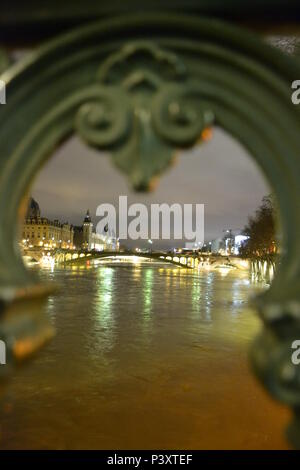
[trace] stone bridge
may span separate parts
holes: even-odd
[[[55,259],[55,263],[60,264],[75,264],[98,259],[109,259],[122,262],[127,261],[133,261],[138,259],[151,260],[159,262],[163,262],[186,268],[193,269],[203,266],[217,267],[225,265],[244,270],[249,269],[250,265],[248,261],[235,256],[224,256],[216,254],[200,253],[176,253],[176,254],[157,251],[158,252],[140,252],[126,251],[122,252],[108,251],[103,251],[101,252],[95,251],[58,249],[48,252]]]

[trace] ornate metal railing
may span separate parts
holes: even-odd
[[[114,164],[126,174],[132,186],[139,190],[147,190],[153,176],[160,174],[169,164],[176,148],[189,147],[201,141],[201,136],[206,127],[214,124],[222,127],[248,149],[266,177],[277,199],[283,236],[283,246],[280,266],[270,289],[256,299],[256,306],[265,328],[252,349],[251,360],[257,376],[272,395],[293,409],[294,421],[289,430],[290,439],[295,446],[300,444],[300,367],[291,362],[291,343],[300,337],[300,108],[291,103],[291,82],[300,78],[300,62],[267,45],[257,34],[217,19],[202,16],[208,2],[200,2],[202,9],[194,2],[178,2],[178,9],[195,12],[191,15],[171,13],[153,13],[153,2],[149,2],[149,12],[102,19],[103,11],[96,22],[86,24],[48,42],[18,64],[7,69],[1,76],[6,85],[6,104],[0,106],[0,294],[2,310],[17,304],[23,308],[22,300],[47,293],[33,274],[26,271],[19,252],[17,218],[22,199],[37,172],[59,143],[76,133],[89,145],[110,151]],[[3,38],[12,41],[12,15],[8,16],[2,34]],[[34,16],[23,23],[23,28],[45,22],[45,17]],[[10,340],[14,336],[6,325],[7,316],[3,315],[0,326]],[[287,10],[287,2],[263,2],[278,11],[278,5]],[[71,18],[66,14],[60,24],[79,22],[79,17]],[[221,2],[212,2],[218,15],[222,16]],[[299,13],[296,2],[290,2],[292,14]],[[238,2],[231,1],[232,17]],[[49,330],[43,328],[44,337],[49,337]],[[91,11],[91,2],[83,4]],[[49,32],[53,25],[49,18]]]

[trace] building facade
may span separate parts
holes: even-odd
[[[111,233],[108,227],[102,234],[97,233],[94,229],[93,223],[90,214],[88,209],[82,225],[83,226],[74,226],[74,244],[77,249],[82,249],[88,251],[119,251],[119,242],[116,237],[115,234]]]
[[[74,246],[74,231],[73,226],[67,223],[61,223],[57,220],[52,221],[47,218],[41,216],[41,212],[38,204],[32,197],[30,199],[25,220],[23,224],[21,237],[23,246],[25,248],[43,247],[51,249],[56,248],[72,249]]]

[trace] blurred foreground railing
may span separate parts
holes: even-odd
[[[178,13],[165,1],[165,12],[154,12],[154,2],[149,2],[147,13],[134,13],[137,2],[130,2],[126,16],[120,2],[114,2],[121,16],[96,14],[94,23],[88,22],[36,50],[17,65],[6,70],[0,78],[6,85],[6,104],[0,105],[0,338],[7,346],[8,366],[0,365],[2,375],[18,358],[25,357],[43,344],[53,333],[42,317],[42,300],[48,289],[40,284],[39,279],[25,269],[18,247],[18,215],[23,198],[38,170],[61,142],[75,133],[92,147],[110,152],[113,163],[124,173],[133,187],[140,191],[149,189],[152,179],[170,166],[174,151],[201,143],[203,132],[208,126],[217,125],[225,129],[249,151],[267,179],[277,200],[283,236],[281,262],[270,288],[256,299],[256,307],[265,329],[252,348],[251,359],[256,375],[272,396],[291,407],[294,413],[294,420],[289,432],[291,442],[300,447],[300,367],[291,362],[293,340],[300,338],[300,108],[291,103],[291,83],[300,78],[300,61],[295,57],[290,57],[266,44],[258,35],[203,14],[208,10],[212,16],[215,9],[198,9],[195,2],[178,2]],[[290,3],[296,20],[297,2],[241,2],[231,1],[232,12],[259,8],[259,3],[277,11],[279,3],[285,13]],[[8,15],[0,37],[12,44],[12,16]],[[32,24],[27,16],[22,27],[35,24],[31,39],[39,36],[39,15],[35,16],[33,11]],[[59,10],[50,7],[49,23],[53,26],[53,18],[59,19]],[[20,41],[22,22],[17,14],[18,28],[16,41]],[[222,16],[221,2],[214,1],[218,16]],[[47,8],[43,6],[43,27],[47,22],[45,12]],[[81,2],[88,10],[92,2]],[[194,14],[183,15],[184,10]]]

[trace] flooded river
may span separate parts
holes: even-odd
[[[165,265],[142,264],[138,265],[107,265],[46,270],[41,273],[42,279],[60,284],[60,292],[48,299],[47,312],[56,330],[56,335],[33,360],[18,369],[7,388],[0,410],[0,448],[77,449],[153,449],[157,448],[182,449],[242,448],[286,448],[282,430],[289,419],[287,411],[268,397],[249,371],[247,353],[250,343],[261,325],[248,304],[249,296],[265,286],[251,283],[248,273],[237,271],[193,271]]]

